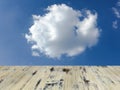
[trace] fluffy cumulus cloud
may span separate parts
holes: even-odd
[[[85,10],[79,11],[80,10],[75,10],[71,7],[68,6],[64,4],[56,5],[48,6],[47,11],[47,13],[41,16],[42,15],[33,15],[33,19],[34,23],[33,24],[29,29],[29,33],[25,35],[26,38],[28,42],[32,44],[31,48],[33,53],[33,56],[38,56],[42,54],[43,54],[51,58],[59,58],[63,55],[70,56],[74,56],[83,53],[86,49],[91,47],[95,45],[98,41],[99,35],[99,29],[97,26],[97,13],[93,13],[89,10]]]
[[[120,15],[120,0],[118,0],[118,1],[115,6],[115,7],[112,8],[113,12],[114,13],[116,18],[113,22],[113,28],[118,29],[119,28],[118,25],[119,27]]]

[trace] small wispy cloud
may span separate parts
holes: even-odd
[[[99,29],[97,26],[97,13],[93,13],[89,10],[82,10],[84,11],[75,10],[71,7],[68,6],[64,4],[57,5],[55,4],[51,6],[50,6],[45,10],[49,11],[45,14],[41,16],[42,15],[33,15],[33,19],[34,23],[33,24],[29,29],[29,33],[25,35],[26,38],[28,42],[32,44],[32,46],[31,48],[33,52],[33,56],[38,56],[41,54],[43,54],[49,57],[54,58],[59,58],[63,55],[70,56],[74,56],[83,53],[86,49],[95,45],[98,41],[99,36],[100,34]]]
[[[118,27],[118,21],[116,20],[114,21],[113,22],[113,28],[117,29]]]
[[[113,21],[113,28],[118,29],[119,28],[118,24],[119,25],[118,21],[120,20],[120,0],[119,0],[113,8],[112,6],[113,13],[115,14],[116,20]]]
[[[114,8],[112,8],[114,12],[114,13],[118,19],[119,17],[120,19],[120,12],[119,8],[112,7]]]

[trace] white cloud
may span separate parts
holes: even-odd
[[[97,13],[92,14],[90,10],[78,11],[80,10],[75,10],[71,7],[68,6],[64,4],[56,5],[57,4],[50,6],[47,9],[48,12],[42,16],[38,15],[33,15],[33,19],[34,21],[33,25],[29,28],[29,33],[25,35],[26,38],[28,42],[32,44],[33,55],[36,56],[43,54],[49,57],[54,58],[59,58],[63,55],[70,56],[74,56],[83,53],[86,49],[86,48],[94,46],[98,41],[99,34],[99,30],[97,26]]]
[[[34,51],[32,51],[32,55],[35,56],[40,56],[38,52]]]
[[[118,19],[119,17],[120,19],[120,10],[117,8],[113,7],[112,10],[113,8],[114,13]]]
[[[117,29],[118,27],[118,21],[116,20],[114,21],[113,22],[113,28]]]
[[[115,14],[116,19],[117,20],[113,21],[113,28],[118,29],[119,25],[118,27],[118,22],[120,19],[120,0],[117,1],[119,2],[117,2],[115,7],[112,8],[114,14]]]
[[[120,6],[120,0],[118,0],[117,5],[118,6]]]

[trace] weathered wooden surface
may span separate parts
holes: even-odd
[[[103,66],[105,67],[97,66],[58,66],[36,66],[10,66],[12,67],[5,66],[1,66],[0,69],[0,90],[120,90],[120,67],[118,66]]]

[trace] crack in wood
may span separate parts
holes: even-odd
[[[38,81],[35,86],[35,90],[36,90],[41,81],[41,79],[39,80]]]
[[[31,74],[34,76],[37,72],[38,71],[35,71]]]

